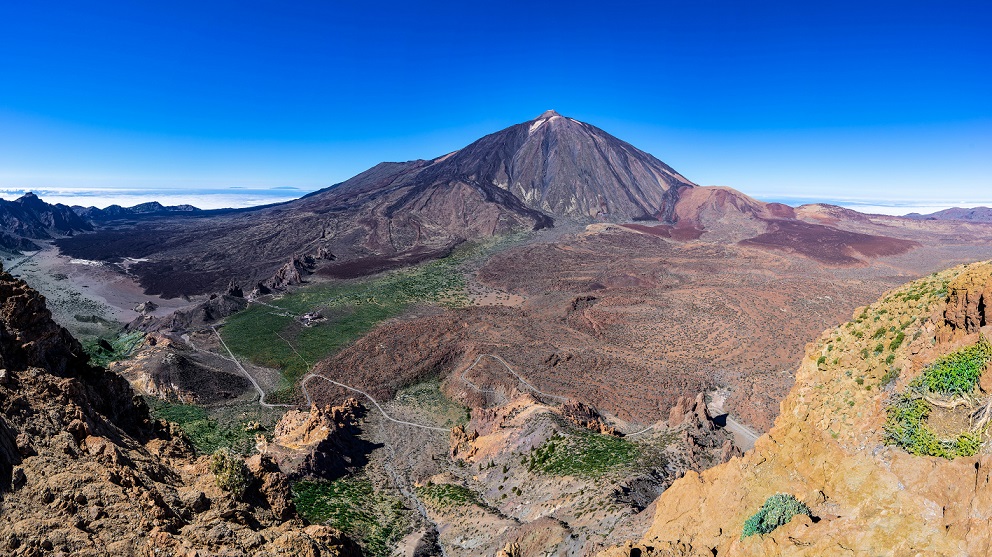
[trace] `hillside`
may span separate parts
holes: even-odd
[[[639,543],[605,552],[607,556],[818,555],[987,555],[992,547],[992,531],[989,527],[990,465],[987,418],[992,381],[992,315],[988,303],[992,298],[992,262],[959,266],[890,291],[874,304],[855,311],[852,321],[827,331],[808,346],[793,388],[783,402],[776,424],[746,455],[702,473],[688,473],[660,496],[651,528]],[[741,535],[756,528],[755,516],[767,498],[779,493],[793,496],[808,507],[810,517],[800,515],[768,534]]]
[[[285,476],[267,460],[258,458],[246,468],[238,456],[230,469],[243,471],[243,492],[221,488],[224,470],[212,468],[208,457],[196,457],[186,437],[175,426],[150,418],[147,407],[122,377],[89,364],[79,343],[52,321],[43,298],[25,284],[0,271],[0,553],[13,556],[62,555],[94,556],[101,555],[223,554],[231,556],[297,554],[346,557],[359,555],[354,545],[333,528],[307,524],[296,517]]]

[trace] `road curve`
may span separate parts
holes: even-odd
[[[272,404],[265,402],[265,398],[266,394],[254,378],[243,366],[235,356],[214,326],[210,326],[211,329],[230,356],[231,359],[241,371],[249,380],[260,395],[259,404],[267,408],[285,408],[295,406],[288,404]]]
[[[428,430],[447,432],[452,431],[448,428],[443,428],[424,425],[397,419],[390,416],[372,396],[361,390],[333,380],[319,374],[312,373],[304,377],[301,383],[301,388],[307,401],[308,406],[312,405],[312,400],[306,388],[306,384],[312,379],[319,378],[345,389],[361,395],[368,399],[379,411],[386,419],[395,423]]]

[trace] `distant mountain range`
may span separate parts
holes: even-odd
[[[39,249],[39,242],[72,236],[79,232],[89,232],[95,229],[94,224],[116,219],[149,217],[182,214],[188,215],[201,214],[207,212],[190,205],[165,206],[157,202],[150,202],[128,207],[112,205],[103,209],[92,207],[71,206],[47,203],[31,191],[12,201],[0,199],[0,248],[12,251],[29,251]]]
[[[72,206],[73,211],[78,215],[89,220],[100,221],[121,218],[149,216],[168,215],[179,213],[192,214],[205,212],[192,205],[185,204],[173,206],[165,206],[158,202],[153,201],[136,205],[131,207],[123,207],[119,205],[111,205],[103,209],[91,206],[91,207]]]
[[[949,220],[988,223],[992,223],[992,208],[982,206],[973,208],[961,208],[955,207],[928,214],[912,213],[906,215],[904,217],[919,220]]]

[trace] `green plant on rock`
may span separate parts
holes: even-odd
[[[950,439],[942,439],[925,423],[932,410],[932,396],[958,399],[971,397],[981,373],[992,360],[992,345],[983,337],[979,342],[938,359],[925,368],[922,375],[909,384],[905,392],[896,395],[888,407],[884,429],[886,441],[902,448],[911,454],[919,456],[934,456],[950,459],[975,455],[980,450],[988,424],[978,424]]]
[[[249,485],[249,474],[244,462],[240,456],[225,448],[221,448],[213,453],[210,460],[210,470],[215,476],[218,487],[233,494],[237,498],[241,498]]]
[[[992,361],[992,345],[983,337],[980,341],[937,360],[928,366],[921,377],[923,387],[929,392],[944,395],[964,395],[970,393],[974,388],[986,365]]]
[[[780,526],[784,525],[791,521],[795,516],[800,514],[812,517],[810,509],[793,495],[780,493],[768,497],[759,511],[746,520],[742,530],[741,539],[757,534],[764,535],[770,533]]]

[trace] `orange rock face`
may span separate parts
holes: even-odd
[[[992,459],[987,444],[976,456],[953,459],[915,456],[885,442],[884,427],[890,391],[900,392],[933,360],[979,338],[982,312],[978,310],[992,280],[992,264],[961,266],[892,291],[875,304],[855,314],[854,322],[826,331],[816,342],[809,344],[793,389],[783,403],[774,427],[746,455],[701,473],[689,472],[660,496],[652,527],[641,541],[606,551],[605,556],[844,555],[988,555],[992,550]],[[777,493],[792,494],[809,506],[815,519],[800,516],[768,534],[741,538],[743,523],[761,507],[766,498]],[[890,350],[891,327],[904,333],[906,341]],[[953,342],[939,342],[941,336],[954,337]],[[894,383],[889,370],[900,369]],[[883,344],[881,353],[872,349]]]
[[[948,299],[947,306],[943,313],[945,323],[940,332],[941,340],[948,340],[963,335],[977,332],[982,328],[992,323],[992,264],[980,264],[972,267],[969,272],[962,274],[951,282],[948,287]]]

